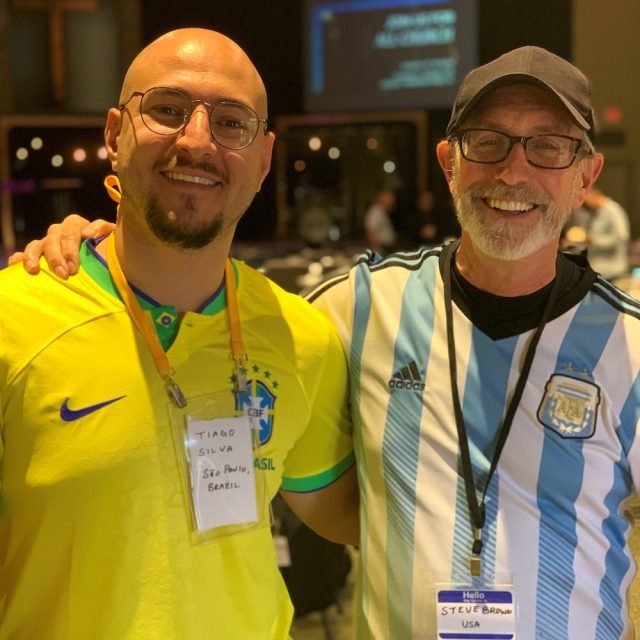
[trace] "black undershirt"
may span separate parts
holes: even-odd
[[[475,326],[492,339],[497,340],[521,334],[537,327],[554,281],[537,291],[523,296],[511,297],[497,296],[477,288],[467,281],[458,271],[455,265],[455,260],[451,260],[452,270],[452,300]],[[562,281],[550,319],[555,319],[570,309],[584,297],[595,280],[596,275],[583,256],[560,254],[557,275]],[[456,242],[442,250],[440,268],[445,268],[449,262],[451,254],[457,246]]]

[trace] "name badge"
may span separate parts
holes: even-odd
[[[513,592],[508,590],[452,589],[454,590],[439,590],[436,594],[436,611],[438,634],[437,638],[443,640],[510,640],[515,638],[516,622],[515,606]]]
[[[248,524],[258,521],[255,477],[254,473],[251,425],[248,416],[212,419],[187,418],[187,446],[194,512],[197,528],[201,532],[220,526]]]

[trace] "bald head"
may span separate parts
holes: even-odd
[[[238,45],[220,33],[197,27],[169,32],[148,45],[133,61],[124,80],[120,106],[109,109],[105,131],[105,144],[113,172],[117,172],[122,189],[119,219],[123,234],[143,238],[150,243],[190,250],[229,249],[237,223],[249,206],[269,171],[275,135],[266,127],[267,105],[265,87],[250,59]],[[177,95],[185,95],[192,105],[176,104]],[[239,109],[236,104],[243,105],[257,114]],[[176,124],[175,114],[185,120]],[[166,90],[146,94],[153,88]],[[244,145],[233,146],[239,139]]]
[[[253,104],[261,115],[266,115],[267,104],[266,91],[261,78],[253,64],[241,47],[223,34],[210,30],[198,28],[185,28],[168,32],[152,42],[139,53],[130,66],[126,74],[121,91],[120,102],[125,102],[134,91],[144,91],[152,86],[173,86],[178,85],[182,76],[202,74],[203,79],[215,76],[226,80],[229,84],[229,93],[226,97]],[[238,91],[244,94],[238,96]]]

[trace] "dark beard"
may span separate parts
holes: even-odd
[[[223,227],[222,217],[218,216],[209,223],[204,223],[196,227],[188,227],[178,219],[172,221],[167,214],[160,206],[156,199],[151,199],[148,204],[146,212],[146,219],[151,231],[159,240],[168,245],[185,249],[199,249],[208,245],[218,237]],[[192,205],[187,198],[184,205],[187,210],[192,210]]]

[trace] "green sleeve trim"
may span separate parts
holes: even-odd
[[[300,493],[318,490],[326,487],[339,478],[346,471],[355,464],[355,455],[353,451],[350,454],[335,466],[319,474],[314,475],[301,478],[295,478],[283,477],[281,488],[286,491],[298,492]]]

